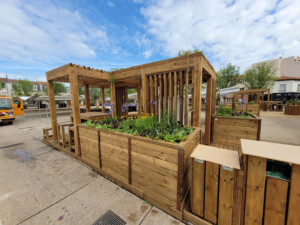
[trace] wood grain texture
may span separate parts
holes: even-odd
[[[218,224],[221,225],[230,225],[232,224],[233,216],[234,198],[235,182],[235,170],[229,171],[222,168],[220,170],[220,178],[219,197],[219,201],[218,206],[219,204],[218,213]]]
[[[282,180],[271,177],[267,177],[266,190],[265,204],[264,219],[264,225],[284,225],[285,223],[286,212],[287,202],[287,198],[288,192],[289,182],[285,180]]]
[[[266,176],[266,159],[264,159],[252,156],[248,156],[248,161],[247,184],[246,190],[245,223],[245,225],[254,225],[252,224],[262,225],[263,214],[264,208],[265,184]]]
[[[191,198],[191,209],[193,213],[201,217],[205,216],[204,215],[204,198],[205,178],[205,162],[201,163],[197,162],[195,162],[195,159],[192,159],[192,179]]]
[[[292,167],[291,184],[289,196],[289,203],[287,219],[287,225],[298,225],[300,220],[299,206],[300,204],[300,166],[298,165],[293,165]]]
[[[210,162],[206,162],[206,166],[205,185],[205,201],[204,218],[208,220],[213,223],[217,223],[217,216],[218,200],[218,196],[219,176],[219,165]]]

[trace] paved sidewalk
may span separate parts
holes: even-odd
[[[102,215],[110,209],[129,224],[140,224],[144,225],[157,224],[182,224],[181,222],[101,176],[93,172],[86,166],[66,155],[53,149],[47,145],[41,142],[42,138],[42,127],[49,125],[49,120],[46,118],[31,120],[18,118],[13,126],[0,126],[1,137],[0,150],[0,224],[4,225],[19,224],[37,225],[44,224],[84,224],[91,225]],[[68,117],[59,117],[60,121],[68,120]]]

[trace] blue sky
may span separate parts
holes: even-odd
[[[100,0],[68,0],[62,1],[54,0],[50,1],[26,0],[0,0],[0,77],[4,76],[6,71],[10,78],[26,78],[32,80],[45,80],[45,72],[69,62],[106,70],[113,68],[124,68],[177,56],[178,50],[183,49],[199,48],[204,52],[216,70],[230,63],[240,66],[242,72],[256,62],[274,58],[300,55],[300,0],[246,0],[240,1],[224,0],[188,0],[184,1],[166,0],[151,0],[147,1],[139,0],[112,0],[108,1]]]

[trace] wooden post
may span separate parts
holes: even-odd
[[[210,143],[211,129],[211,123],[212,117],[211,113],[212,99],[212,84],[213,80],[212,77],[209,77],[207,80],[206,97],[206,108],[205,125],[205,131],[204,144],[208,145]],[[201,123],[201,121],[199,122]],[[199,125],[201,126],[201,124]]]
[[[212,96],[212,101],[211,110],[211,114],[214,115],[216,111],[216,80],[213,79],[212,83],[213,81]]]
[[[142,116],[142,101],[141,92],[141,88],[140,85],[137,89],[137,94],[138,108],[138,116]]]
[[[106,110],[105,109],[104,102],[105,104],[105,90],[103,86],[101,89],[101,101],[102,107],[102,111],[104,114]]]
[[[299,224],[300,218],[299,210],[300,198],[300,165],[297,165],[293,164],[292,167],[291,184],[289,196],[289,203],[287,219],[287,225],[294,225]]]
[[[202,88],[202,82],[203,64],[203,57],[201,56],[196,59],[196,64],[194,70],[193,76],[194,82],[194,102],[193,106],[194,110],[193,115],[193,125],[196,127],[201,127],[201,104],[202,98],[201,100]]]
[[[75,64],[74,66],[70,66],[70,70],[69,74],[70,84],[71,100],[72,108],[73,119],[74,129],[74,136],[75,148],[75,152],[76,156],[80,156],[79,136],[78,132],[77,125],[81,123],[80,116],[79,97],[78,89],[77,76],[77,70]]]
[[[146,87],[150,84],[147,83],[147,78],[145,73],[145,69],[143,68],[142,68],[141,72],[142,76],[141,74],[142,82],[142,89],[143,105],[143,114],[144,116],[147,115],[148,111],[147,93],[148,87]]]
[[[172,72],[170,72],[169,75],[169,107],[170,121],[172,117],[171,116],[173,112],[173,89],[174,91],[173,85]]]
[[[51,122],[52,128],[53,138],[57,143],[58,138],[57,125],[57,120],[56,109],[55,98],[53,82],[48,80],[47,82],[48,90],[49,102],[50,110]]]
[[[90,112],[90,102],[89,89],[89,85],[87,84],[86,83],[84,87],[85,93],[85,100],[86,112]]]
[[[116,91],[115,84],[114,82],[110,82],[110,97],[111,103],[112,117],[116,116],[117,115],[116,104]]]

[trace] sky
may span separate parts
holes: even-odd
[[[125,68],[137,65],[165,59],[177,56],[179,50],[184,50],[196,48],[204,52],[216,71],[230,63],[239,66],[242,73],[254,63],[275,58],[300,55],[300,0],[189,0],[108,0],[60,0],[0,0],[0,78],[7,74],[10,79],[28,79],[34,81],[46,81],[46,72],[69,62],[109,71],[112,68]]]

